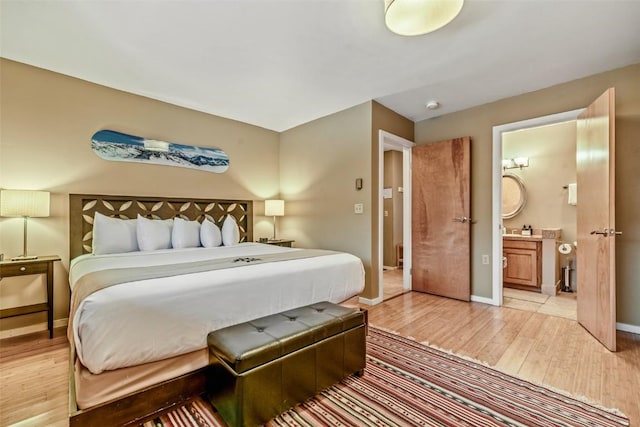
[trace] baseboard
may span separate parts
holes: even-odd
[[[359,303],[361,303],[367,305],[376,305],[382,302],[383,301],[383,297],[381,296],[378,297],[374,299],[370,299],[361,297],[359,297]]]
[[[477,302],[491,305],[500,306],[491,298],[483,297],[474,295],[470,295],[472,296],[470,298],[472,302]]]
[[[4,339],[39,332],[47,330],[47,323],[45,322],[40,323],[23,327],[5,330],[0,332],[0,339]],[[53,325],[54,328],[64,327],[68,325],[68,318],[54,320]]]
[[[399,268],[396,266],[383,266],[383,270],[396,270]]]
[[[616,323],[616,329],[621,331],[628,332],[636,334],[640,334],[640,326],[622,323]]]

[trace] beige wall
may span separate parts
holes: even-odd
[[[371,159],[369,155],[371,140],[371,102],[367,103],[321,118],[286,131],[281,134],[280,156],[280,181],[281,195],[286,201],[286,214],[280,221],[280,237],[294,239],[297,247],[330,249],[344,251],[360,257],[365,265],[367,286],[371,279],[371,178]],[[364,215],[354,215],[354,203],[364,203]],[[358,178],[363,178],[363,189],[356,190],[354,181]]]
[[[527,193],[527,202],[523,210],[513,218],[503,220],[503,225],[509,230],[516,228],[521,229],[524,224],[530,225],[534,228],[562,228],[562,241],[570,243],[576,241],[576,206],[568,205],[568,191],[562,187],[576,181],[576,121],[571,121],[557,124],[503,133],[503,158],[529,157],[529,167],[510,169],[504,172],[519,176],[523,180]]]
[[[492,276],[490,266],[481,265],[481,254],[492,254],[491,238],[493,229],[499,224],[492,224],[492,129],[495,126],[585,107],[609,87],[616,87],[616,226],[625,234],[616,240],[618,322],[640,326],[640,288],[639,284],[640,268],[640,217],[640,181],[636,175],[640,160],[640,64],[631,66],[583,78],[552,87],[416,123],[416,143],[421,144],[466,135],[472,135],[472,215],[478,222],[474,225],[472,235],[472,294],[491,298],[492,290]]]
[[[55,266],[55,320],[68,317],[68,193],[80,193],[231,198],[261,200],[279,195],[279,133],[111,89],[22,64],[2,59],[0,63],[1,86],[0,101],[0,187],[11,189],[39,189],[51,191],[51,218],[33,218],[29,223],[29,251],[35,254],[59,254],[64,260]],[[97,157],[91,150],[90,141],[92,134],[101,129],[110,129],[141,136],[186,144],[222,148],[230,157],[230,167],[226,173],[217,174],[176,167],[105,161]],[[4,307],[31,303],[43,298],[42,281],[37,275],[23,278],[4,278],[0,287],[0,305]],[[22,251],[22,221],[16,218],[0,218],[0,252],[14,257]],[[0,330],[5,330],[46,321],[45,313],[1,320]],[[255,235],[271,234],[271,220],[262,216],[262,202],[256,202],[255,207]]]
[[[375,299],[378,295],[378,216],[378,130],[382,129],[413,141],[413,122],[374,102],[368,102],[316,120],[281,133],[280,158],[281,195],[287,202],[287,214],[280,223],[282,237],[294,239],[298,247],[313,247],[340,250],[351,253],[361,258],[365,266],[365,289],[361,295],[365,299]],[[364,215],[354,215],[354,203],[364,203]],[[363,190],[355,190],[355,178],[363,178]]]

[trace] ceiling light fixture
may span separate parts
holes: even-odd
[[[385,0],[385,23],[389,30],[397,34],[405,36],[413,36],[426,34],[434,31],[444,26],[450,22],[458,15],[462,8],[464,0]]]

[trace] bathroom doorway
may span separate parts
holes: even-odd
[[[562,188],[575,182],[575,172],[570,176],[563,176],[561,180],[541,185],[548,188],[536,195],[527,194],[525,206],[531,207],[529,214],[523,210],[511,218],[503,219],[502,198],[503,193],[502,180],[505,173],[522,177],[525,190],[527,185],[535,187],[537,184],[530,179],[535,165],[544,172],[546,167],[548,172],[554,169],[566,169],[567,165],[552,157],[552,153],[545,153],[544,146],[549,145],[548,141],[538,142],[529,139],[532,135],[538,138],[546,138],[554,131],[555,125],[575,128],[575,122],[582,109],[580,109],[494,127],[493,132],[493,201],[493,217],[498,226],[493,236],[493,304],[504,305],[503,268],[503,229],[512,234],[513,230],[520,231],[524,225],[531,226],[534,234],[544,228],[562,228],[562,226],[539,222],[540,210],[548,209],[548,193],[553,193],[558,219],[556,224],[562,224],[562,217],[569,218],[575,207],[568,204],[568,189]],[[515,140],[523,139],[528,140],[527,144],[508,146],[510,139]],[[573,146],[574,154],[573,161],[573,172],[575,170],[575,140]],[[560,259],[558,255],[557,275],[559,280]],[[572,226],[575,230],[575,211]],[[503,164],[510,167],[503,169]]]
[[[575,195],[576,171],[576,119],[562,120],[502,132],[502,154],[501,161],[503,181],[502,195],[503,263],[502,267],[503,291],[502,306],[531,311],[577,320],[576,277],[577,216]],[[547,239],[552,232],[560,236],[556,240],[542,239],[544,229]],[[515,181],[514,191],[508,184]]]
[[[571,291],[576,290],[576,259],[577,233],[576,220],[577,216],[576,197],[576,120],[562,122],[512,131],[503,133],[503,192],[502,217],[504,232],[503,241],[504,251],[507,261],[504,271],[503,287],[512,288],[551,295],[555,295],[557,289]],[[524,246],[539,249],[537,256],[532,250],[533,260],[524,256]],[[520,264],[532,260],[533,268]],[[544,229],[546,238],[550,240],[542,240]]]
[[[503,225],[501,220],[502,206],[502,155],[503,133],[516,130],[577,119],[577,147],[576,156],[577,183],[580,189],[577,207],[577,235],[578,267],[584,270],[578,276],[577,321],[611,351],[616,351],[616,318],[615,237],[622,232],[616,229],[615,218],[615,88],[609,88],[589,105],[582,109],[494,127],[493,132],[493,219],[498,226],[492,237],[494,261],[493,266],[493,303],[501,306],[503,301],[502,253],[503,249]]]

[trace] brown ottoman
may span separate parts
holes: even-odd
[[[327,302],[321,302],[225,328],[207,334],[212,376],[208,389],[209,399],[225,421],[231,426],[250,426],[261,425],[281,413],[354,373],[362,375],[365,365],[365,312]]]

